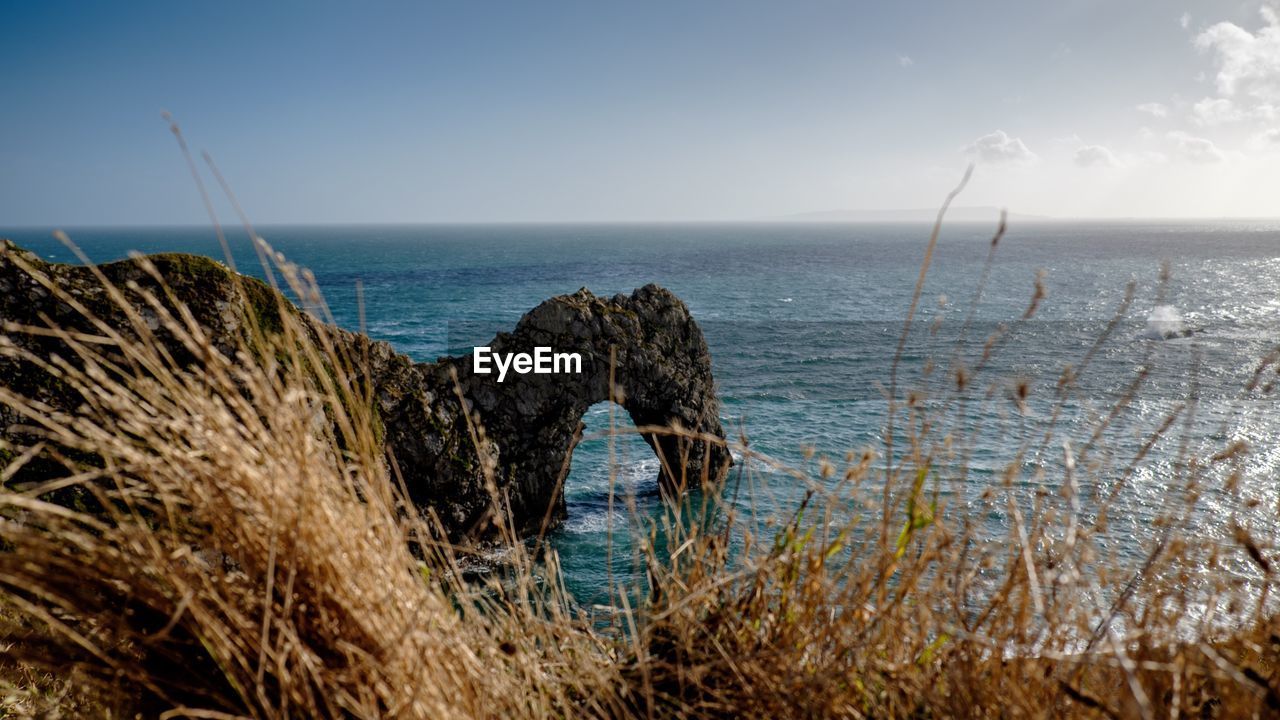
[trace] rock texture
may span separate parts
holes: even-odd
[[[471,356],[441,358],[435,363],[417,365],[385,344],[302,317],[316,331],[329,333],[357,357],[369,357],[367,370],[386,444],[415,503],[434,509],[452,537],[482,536],[492,531],[492,509],[482,457],[493,459],[493,477],[522,532],[537,531],[546,517],[558,522],[565,513],[560,484],[585,411],[595,403],[616,398],[639,427],[672,427],[689,431],[683,436],[653,432],[643,436],[662,460],[661,485],[671,493],[721,477],[731,460],[723,445],[702,438],[723,439],[709,353],[702,332],[678,297],[654,284],[604,299],[584,290],[546,300],[523,317],[511,333],[501,333],[488,344],[495,353],[530,352],[540,346],[582,355],[582,374],[508,374],[501,384],[495,374],[475,374]],[[149,256],[173,292],[187,306],[223,352],[230,352],[251,319],[269,331],[281,327],[274,290],[250,277],[238,283],[222,264],[197,256],[166,254]],[[45,317],[65,327],[88,329],[87,320],[55,298],[19,265],[26,264],[55,281],[112,326],[126,328],[124,315],[107,299],[105,289],[88,268],[47,263],[5,240],[0,249],[0,321],[43,325]],[[63,409],[75,408],[76,395],[31,364],[0,358],[0,383]],[[113,285],[156,286],[135,260],[100,265],[101,271]],[[13,333],[9,337],[45,356],[58,352],[57,340]],[[0,403],[0,434],[19,445],[23,439],[10,430],[15,414]],[[478,454],[464,412],[470,412],[483,428],[483,452]],[[41,471],[41,463],[34,463],[13,480]],[[181,347],[172,347],[181,363]]]

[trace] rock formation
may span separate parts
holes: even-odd
[[[495,353],[533,352],[539,346],[582,356],[581,374],[508,374],[501,384],[495,374],[475,374],[471,356],[441,358],[433,364],[416,364],[384,343],[324,325],[304,314],[307,326],[328,333],[354,357],[368,357],[367,372],[384,438],[414,502],[434,509],[451,537],[482,536],[493,530],[483,457],[492,459],[493,478],[505,497],[520,532],[536,531],[548,516],[554,523],[565,516],[560,484],[585,411],[595,403],[616,398],[638,426],[687,430],[683,435],[655,432],[643,435],[660,458],[663,489],[674,492],[720,477],[731,461],[723,445],[703,438],[723,439],[708,349],[699,327],[676,295],[650,284],[630,294],[601,299],[585,289],[544,301],[521,319],[512,332],[499,334],[488,344]],[[248,276],[238,283],[222,264],[199,256],[164,254],[149,257],[176,297],[188,307],[222,352],[230,352],[251,318],[270,332],[282,325],[274,289]],[[14,261],[15,256],[62,287],[114,328],[126,328],[126,319],[88,267],[47,263],[7,241],[0,248],[0,321],[43,325],[45,317],[64,327],[89,330],[86,319],[52,295]],[[0,358],[0,383],[65,410],[77,406],[75,394],[29,363]],[[143,287],[157,287],[136,261],[126,260],[99,266],[108,281],[120,287],[131,281]],[[55,339],[12,333],[9,337],[45,357],[59,349]],[[0,403],[0,434],[19,446],[24,438],[9,430],[16,417]],[[481,422],[484,452],[478,454],[463,407]],[[36,462],[13,480],[40,471]],[[173,342],[174,356],[183,362],[183,350]],[[146,318],[150,310],[135,303]]]

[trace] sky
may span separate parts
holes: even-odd
[[[1280,3],[1272,0],[849,1],[539,2],[81,2],[0,0],[0,227],[203,223],[208,218],[161,111],[173,112],[194,149],[210,151],[252,218],[260,223],[758,220],[814,211],[935,207],[972,161],[976,173],[960,204],[1008,207],[1013,212],[1065,217],[1280,217]]]

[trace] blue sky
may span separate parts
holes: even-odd
[[[699,2],[127,3],[0,2],[0,225],[200,223],[205,213],[159,112],[172,110],[195,147],[212,153],[258,222],[366,222],[757,219],[816,210],[931,207],[973,160],[978,170],[962,204],[1008,206],[1012,211],[1068,217],[1280,216],[1280,25],[1274,7],[1258,1],[1070,0],[1059,2]]]

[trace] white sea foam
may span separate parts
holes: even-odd
[[[1146,336],[1155,339],[1166,339],[1185,336],[1187,332],[1183,318],[1179,311],[1171,305],[1160,305],[1153,308],[1147,320]]]
[[[586,512],[575,516],[572,511],[563,526],[564,532],[570,534],[588,534],[605,532],[611,529],[627,531],[629,527],[627,516],[622,512],[615,510],[612,514],[612,523],[608,511]]]

